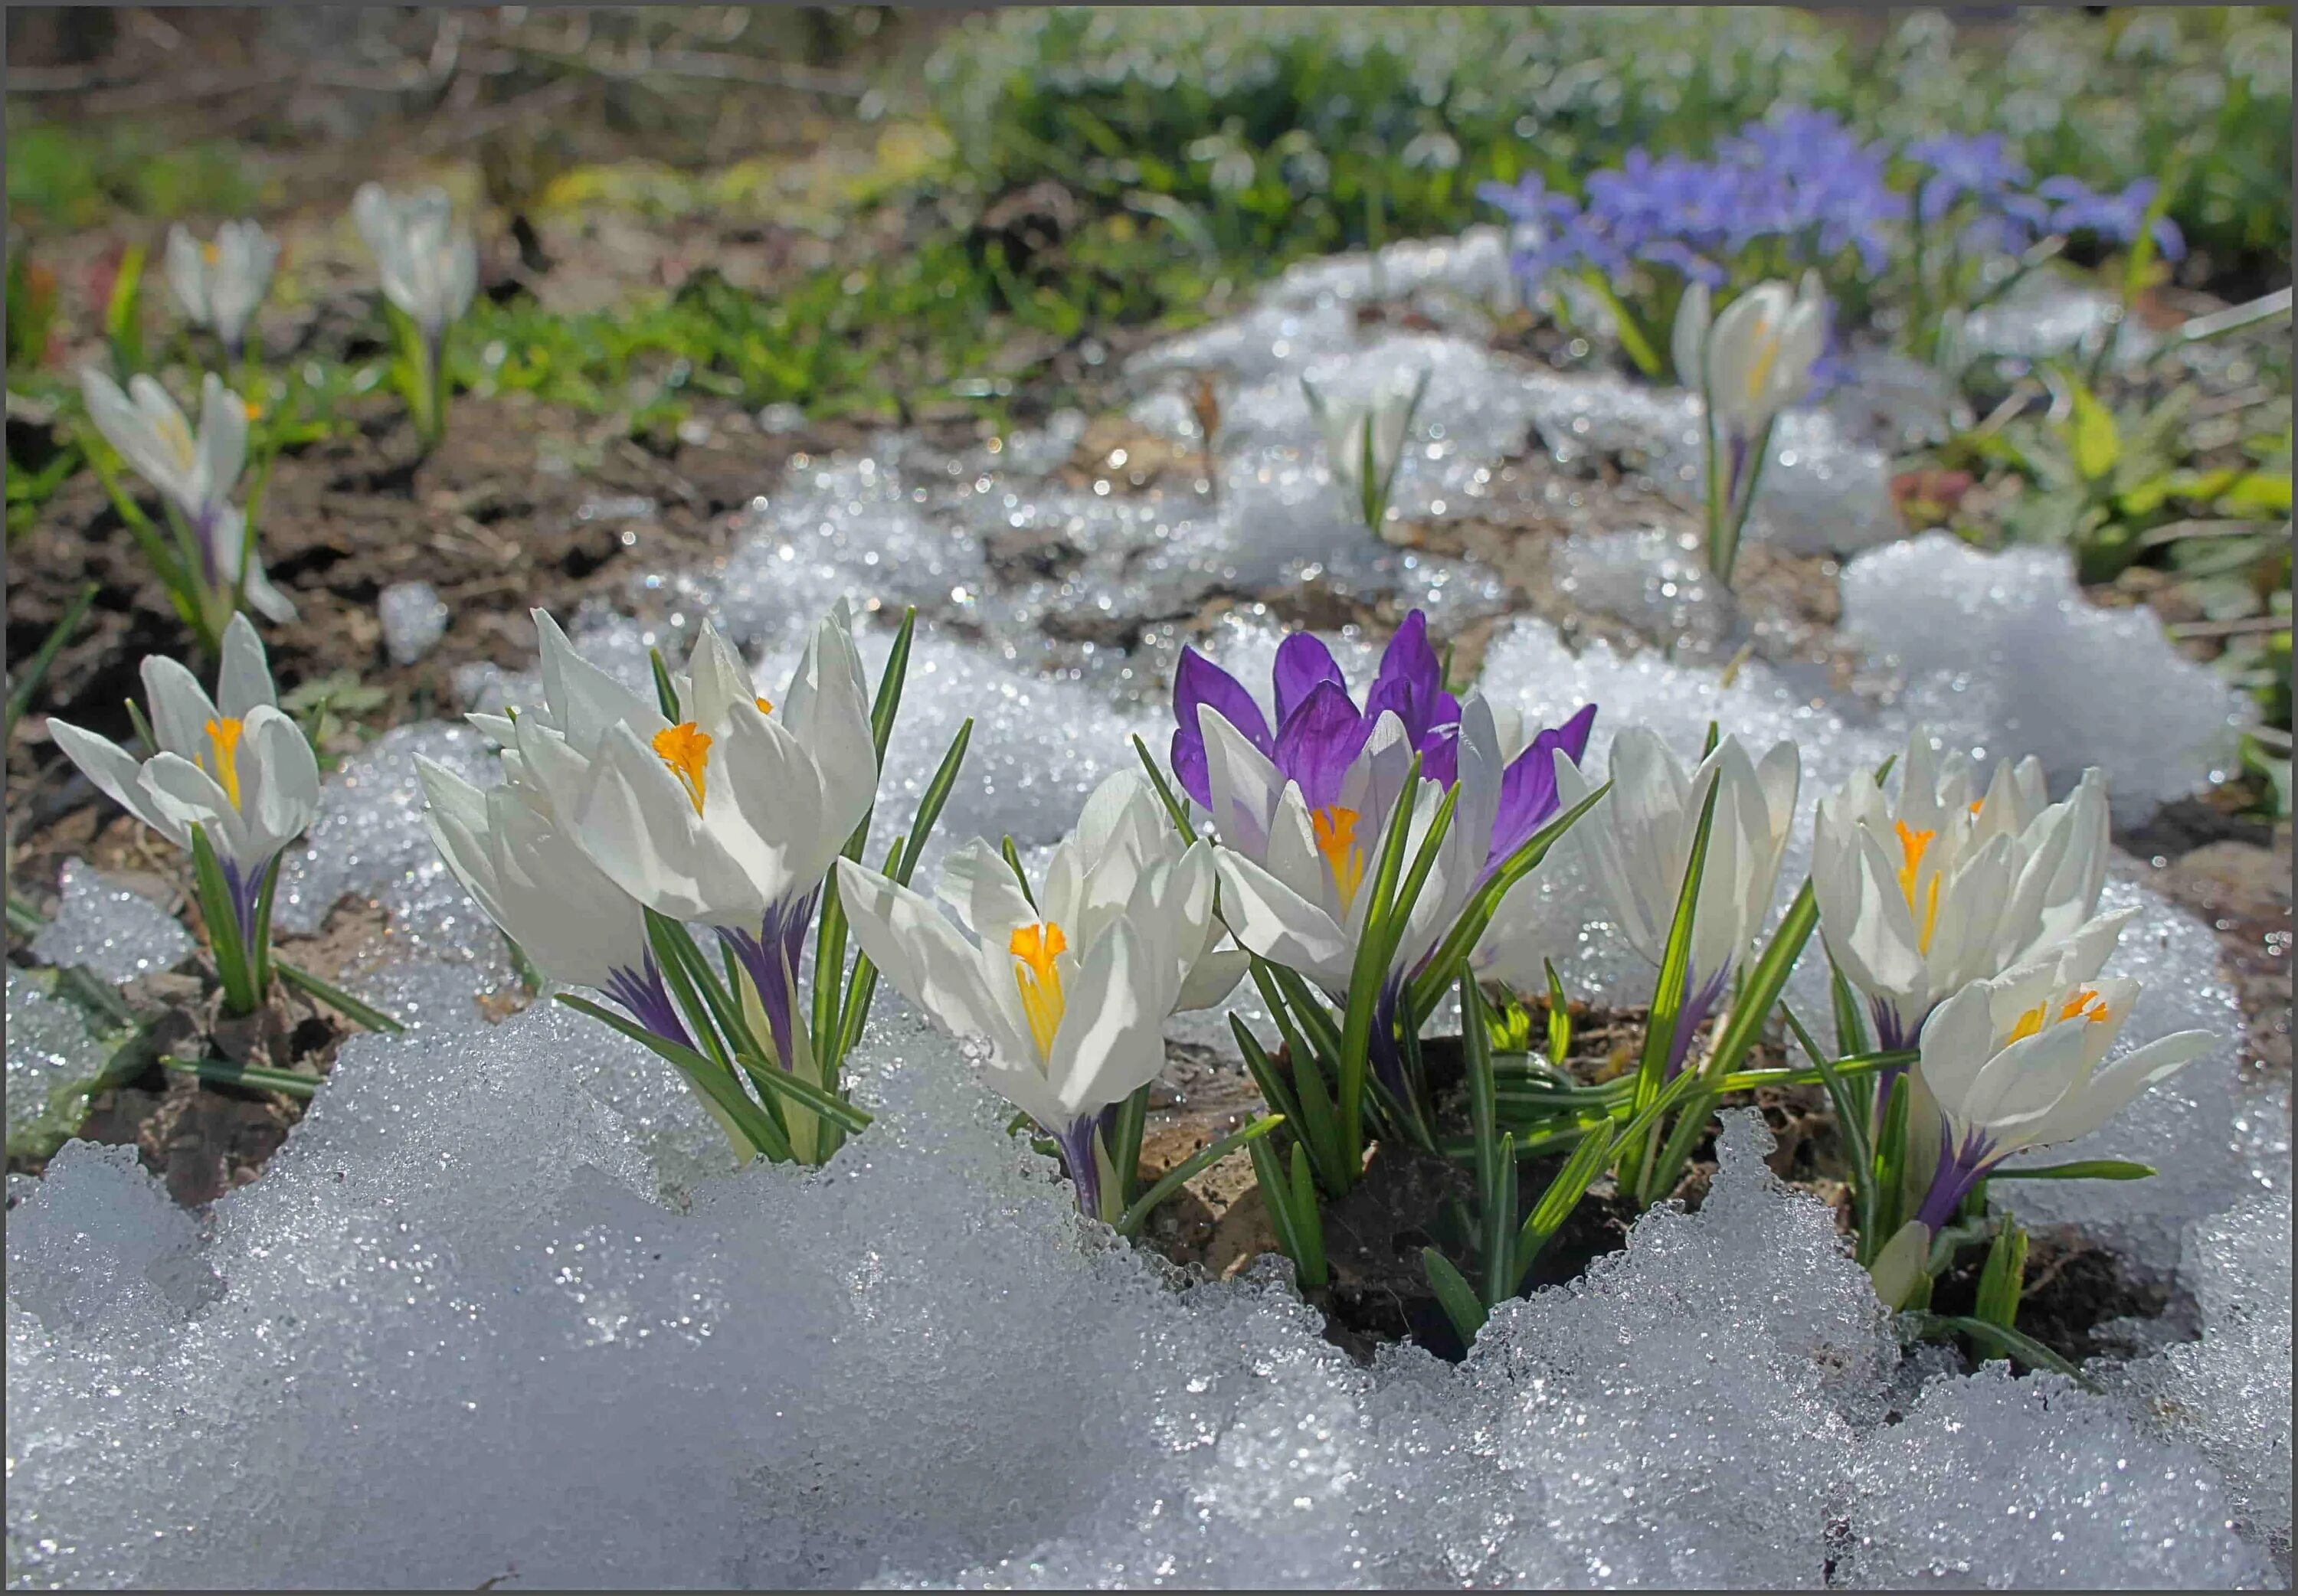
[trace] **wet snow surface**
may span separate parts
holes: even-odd
[[[2243,1083],[2236,1011],[2208,930],[2120,871],[2107,900],[2138,906],[2119,967],[2148,981],[2127,1042],[2207,1024],[2228,1042],[2067,1156],[2137,1156],[2165,1170],[2147,1183],[2023,1186],[2022,1218],[2075,1219],[2194,1293],[2203,1336],[2098,1375],[2104,1392],[1905,1358],[1822,1205],[1769,1176],[1760,1121],[1734,1116],[1714,1191],[1698,1215],[1657,1210],[1580,1281],[1504,1307],[1459,1368],[1403,1346],[1361,1368],[1327,1344],[1275,1259],[1228,1283],[1199,1283],[1079,1222],[1049,1162],[1002,1134],[1005,1112],[889,991],[853,1070],[878,1122],[820,1172],[732,1168],[708,1116],[649,1054],[548,1003],[490,1026],[472,998],[508,979],[500,942],[431,855],[412,779],[417,752],[490,781],[492,751],[467,728],[402,726],[331,778],[320,820],[283,876],[279,923],[309,930],[344,892],[379,897],[393,931],[356,987],[415,1021],[406,1038],[359,1037],[265,1176],[196,1216],[176,1210],[126,1150],[71,1144],[39,1182],[13,1180],[8,1228],[9,1572],[14,1584],[822,1584],[2258,1585],[2286,1568],[2290,1504],[2288,1100]],[[1226,374],[1214,491],[1104,494],[1057,480],[1084,418],[955,459],[890,436],[861,456],[804,461],[750,510],[749,539],[717,568],[649,579],[786,675],[804,627],[835,597],[923,612],[876,835],[904,831],[947,740],[972,716],[972,750],[931,856],[976,832],[1043,848],[1140,736],[1162,755],[1176,626],[1211,594],[1303,579],[1426,606],[1440,633],[1504,606],[1489,573],[1379,544],[1343,516],[1297,384],[1304,372],[1337,396],[1408,360],[1433,375],[1396,501],[1409,519],[1472,513],[1501,458],[1525,446],[1629,451],[1689,502],[1692,411],[1683,396],[1536,369],[1484,349],[1472,324],[1509,287],[1491,236],[1359,257],[1299,269],[1243,316],[1138,358],[1137,421],[1190,442],[1185,372]],[[2104,765],[2124,823],[2206,782],[2231,755],[2236,702],[2139,613],[2092,610],[2056,555],[1988,556],[1890,533],[1883,448],[1833,405],[1788,425],[1754,535],[1845,552],[1845,633],[1868,652],[1880,693],[1834,698],[1757,660],[1736,672],[1595,644],[1575,655],[1543,622],[1503,621],[1481,676],[1493,701],[1540,723],[1599,701],[1592,764],[1636,722],[1692,748],[1711,717],[1750,740],[1799,740],[1806,778],[1781,899],[1805,868],[1811,805],[1902,748],[1914,719],[1981,758],[2035,751],[2061,789],[2088,762]],[[1575,996],[1641,1002],[1651,975],[1615,938],[1570,847],[1518,890],[1486,968],[1520,979],[1552,955]],[[77,873],[41,956],[122,976],[180,957],[142,901]],[[653,633],[603,611],[565,619],[601,662],[641,684]],[[1208,651],[1262,684],[1279,631],[1248,604],[1220,623]],[[1578,551],[1579,574],[1633,596],[1670,544],[1633,538]],[[1352,304],[1409,291],[1447,335],[1358,333]],[[1059,543],[1064,556],[1016,577],[984,552],[1009,533]],[[11,978],[10,1098],[21,1090],[16,1031],[54,1023]],[[517,703],[534,682],[482,669],[470,694]],[[1130,649],[1053,619],[1082,616],[1127,624]],[[1353,680],[1370,669],[1361,640],[1333,638]]]

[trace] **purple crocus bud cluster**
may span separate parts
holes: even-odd
[[[1945,135],[1916,141],[1897,153],[1884,142],[1864,142],[1832,112],[1791,107],[1718,142],[1707,160],[1633,150],[1616,169],[1589,174],[1582,200],[1554,192],[1537,173],[1512,186],[1487,183],[1479,194],[1509,216],[1527,236],[1515,267],[1528,288],[1558,269],[1593,269],[1620,287],[1638,265],[1667,269],[1714,288],[1732,280],[1745,252],[1760,242],[1784,254],[1790,267],[1826,267],[1856,256],[1858,271],[1872,278],[1889,271],[1909,247],[1911,219],[1933,227],[1959,218],[1958,242],[1964,252],[2017,253],[2047,235],[2087,233],[2113,244],[2136,239],[2155,192],[2153,179],[2139,179],[2118,194],[2101,194],[2072,177],[2053,176],[2036,183],[2001,134]],[[2185,244],[2175,225],[2162,218],[2153,226],[2157,246],[2169,260],[2181,257]]]

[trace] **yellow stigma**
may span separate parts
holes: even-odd
[[[244,721],[236,717],[208,720],[205,730],[211,740],[214,773],[233,808],[240,808],[242,800],[241,785],[236,765],[236,751],[244,729]]]
[[[651,746],[683,785],[698,815],[704,810],[707,753],[715,739],[698,730],[695,723],[688,722],[668,728],[654,736]]]
[[[264,412],[261,405],[252,401],[243,401],[243,406],[246,418],[251,421],[260,418]]]
[[[1905,861],[1897,877],[1911,914],[1918,912],[1917,895],[1922,864],[1929,848],[1936,837],[1936,831],[1913,830],[1903,821],[1894,822]],[[1919,951],[1927,955],[1934,937],[1938,910],[1940,878],[1935,870],[1930,880],[1925,903],[1920,912]]]
[[[765,696],[758,696],[754,699],[756,706],[761,714],[769,715],[773,712],[774,707],[772,701]]]
[[[1015,980],[1040,1057],[1050,1059],[1054,1038],[1065,1012],[1065,998],[1056,958],[1067,950],[1066,936],[1056,922],[1038,922],[1018,927],[1009,939],[1009,952],[1016,959]]]
[[[1355,834],[1360,817],[1358,811],[1337,806],[1328,806],[1313,810],[1310,816],[1318,851],[1323,856],[1332,873],[1344,914],[1348,912],[1360,886],[1365,866],[1362,849],[1356,844]]]
[[[209,242],[202,245],[202,252],[206,262],[211,266],[219,262],[219,246],[215,242]]]

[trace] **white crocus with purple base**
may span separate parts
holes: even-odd
[[[1718,1002],[1767,916],[1795,808],[1800,760],[1795,743],[1783,740],[1755,762],[1736,738],[1727,736],[1690,773],[1657,733],[1633,726],[1616,736],[1609,754],[1610,789],[1575,830],[1619,930],[1639,954],[1656,966],[1661,964],[1709,790],[1720,781],[1704,866],[1694,904],[1686,996],[1666,1068],[1670,1079],[1679,1071],[1693,1035]],[[1568,809],[1596,790],[1568,758],[1557,755],[1556,777],[1560,803]]]
[[[513,780],[537,791],[546,813],[603,873],[639,903],[674,921],[707,923],[739,959],[763,1008],[780,1063],[790,1069],[798,1056],[797,969],[824,875],[875,799],[877,766],[867,689],[843,603],[818,628],[780,702],[759,696],[739,654],[708,624],[702,629],[680,698],[680,722],[579,656],[547,613],[533,612],[542,643],[543,708],[508,718],[474,716],[474,723],[516,750],[507,767]]]
[[[1174,1011],[1218,1004],[1243,973],[1243,955],[1217,948],[1212,849],[1203,840],[1183,848],[1146,784],[1122,772],[1095,790],[1074,834],[1056,848],[1042,881],[1030,892],[996,850],[980,839],[955,853],[942,871],[937,892],[955,911],[963,930],[925,896],[845,859],[839,862],[839,891],[856,943],[897,988],[949,1032],[987,1042],[986,1082],[1057,1141],[1083,1212],[1113,1220],[1123,1185],[1106,1180],[1108,1127],[1117,1107],[1158,1076],[1164,1063],[1163,1021]]]
[[[315,754],[302,731],[278,708],[263,645],[245,616],[236,616],[225,630],[217,698],[212,701],[188,668],[171,659],[147,656],[142,666],[150,726],[158,751],[141,760],[109,740],[54,716],[46,723],[53,740],[96,787],[180,848],[193,849],[192,826],[202,826],[222,866],[244,943],[252,939],[263,880],[285,845],[304,831],[317,814],[320,783]]]
[[[682,1046],[693,1046],[652,952],[642,909],[557,827],[538,793],[512,781],[484,791],[429,759],[417,758],[418,774],[430,806],[424,818],[431,837],[451,872],[542,976],[558,982],[590,986],[607,994],[655,1035]]]
[[[2207,1030],[2186,1030],[2161,1038],[2106,1063],[2141,987],[2136,979],[2099,975],[2135,909],[2097,917],[2068,941],[2055,955],[1966,986],[1941,1004],[1923,1025],[1914,1077],[1920,1088],[1916,1104],[1934,1104],[1939,1136],[1936,1165],[1916,1219],[1934,1235],[1948,1223],[1964,1199],[2003,1160],[2021,1150],[2072,1141],[2100,1128],[2138,1095],[2204,1054],[2218,1039]]]
[[[2109,848],[2109,815],[2103,779],[2095,768],[2086,771],[2068,799],[2049,803],[2039,761],[2000,762],[1983,794],[1977,790],[1970,762],[1959,754],[1935,758],[1927,735],[1918,727],[1900,761],[1897,799],[1864,775],[1819,801],[1814,828],[1813,884],[1827,948],[1846,979],[1867,998],[1881,1047],[1892,1051],[1911,1046],[1936,1005],[1964,986],[2050,954],[2091,918],[2103,887]]]
[[[153,377],[137,373],[124,391],[101,371],[87,367],[80,375],[88,416],[105,440],[161,495],[169,514],[187,534],[197,566],[188,574],[199,582],[203,601],[211,605],[240,590],[255,610],[277,623],[295,619],[294,604],[269,583],[259,562],[242,566],[248,557],[245,514],[229,501],[247,454],[249,410],[245,401],[211,372],[203,378],[200,425],[195,436],[181,409]]]

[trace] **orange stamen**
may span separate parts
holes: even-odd
[[[684,787],[698,815],[704,810],[707,765],[709,750],[715,740],[690,721],[668,728],[654,736],[651,746]]]
[[[1050,1058],[1054,1042],[1065,1011],[1065,999],[1056,958],[1068,950],[1065,934],[1056,922],[1038,922],[1018,927],[1009,938],[1009,952],[1016,960],[1015,980],[1040,1057]]]
[[[763,714],[770,715],[773,709],[773,703],[765,696],[756,696],[754,700],[756,707]]]
[[[1911,914],[1915,912],[1918,883],[1923,858],[1936,836],[1936,831],[1914,830],[1904,820],[1894,822],[1905,861],[1897,878]],[[1919,951],[1927,955],[1936,930],[1940,885],[1939,876],[1934,872],[1924,906],[1919,937]]]
[[[1328,806],[1311,811],[1310,818],[1318,850],[1327,863],[1339,894],[1344,914],[1351,908],[1361,884],[1365,865],[1362,849],[1356,844],[1355,834],[1360,817],[1358,811],[1339,806]]]

